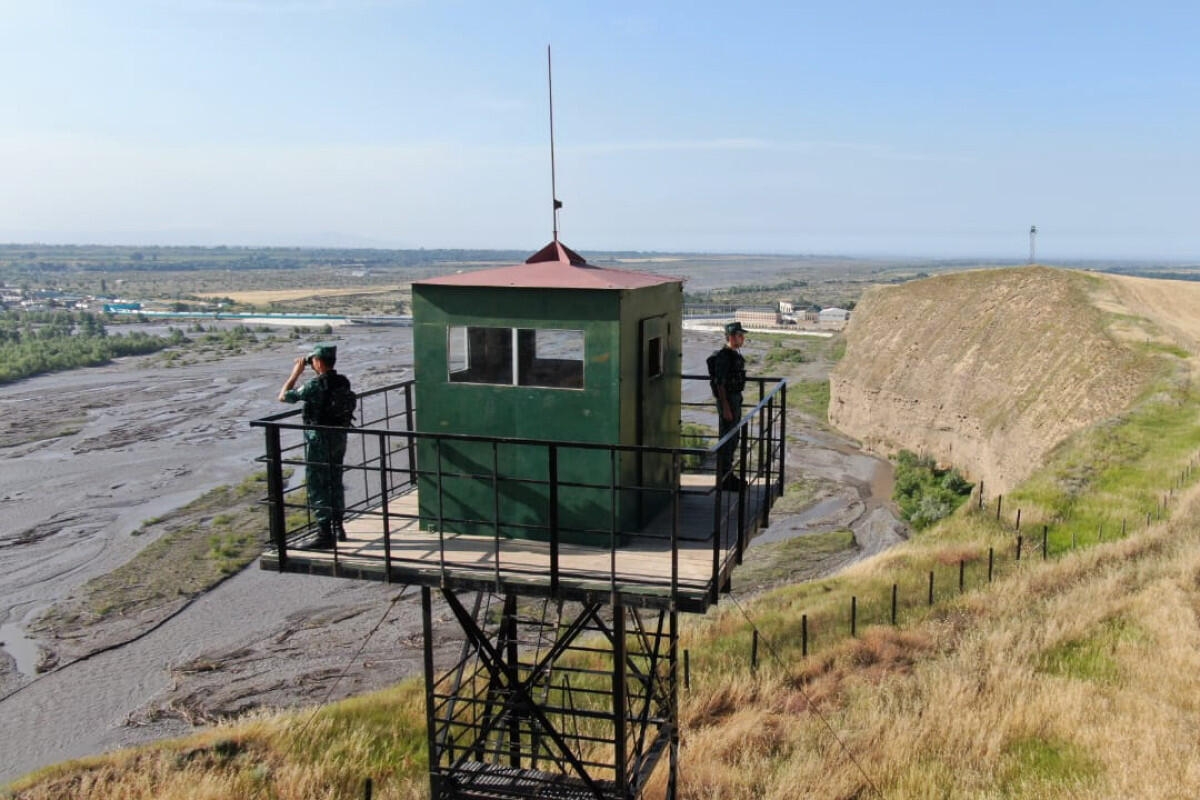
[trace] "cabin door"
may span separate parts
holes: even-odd
[[[671,434],[673,429],[669,422],[669,414],[678,412],[670,403],[667,362],[670,339],[670,325],[666,314],[642,319],[639,324],[639,355],[637,389],[637,420],[636,443],[645,446],[672,447],[678,446]],[[641,453],[637,460],[637,486],[642,487],[666,487],[670,480],[671,461],[669,455]],[[643,490],[638,492],[639,518],[644,525],[669,499],[669,494]]]

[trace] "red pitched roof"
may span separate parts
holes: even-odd
[[[681,281],[677,278],[656,274],[606,268],[590,265],[577,253],[556,240],[540,250],[520,265],[480,270],[415,281],[413,285],[445,285],[479,287],[586,289],[633,289]]]

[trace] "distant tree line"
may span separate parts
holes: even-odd
[[[110,336],[100,315],[90,313],[50,312],[26,312],[9,310],[0,319],[0,384],[44,373],[105,364],[118,357],[151,353],[187,341],[181,330],[173,330],[167,338],[138,332]]]
[[[27,245],[0,245],[0,267],[14,273],[116,272],[189,271],[218,269],[227,270],[297,269],[315,267],[330,267],[342,269],[380,269],[431,266],[443,263],[484,262],[495,261],[513,263],[524,260],[528,255],[526,251],[466,249],[403,250],[316,248],[162,247],[40,246],[32,249]]]

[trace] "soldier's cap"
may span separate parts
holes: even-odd
[[[336,360],[337,354],[337,348],[335,345],[323,344],[317,344],[310,354],[310,358],[318,358],[324,361]]]
[[[724,326],[725,335],[728,336],[738,333],[745,334],[746,332],[739,321],[735,321]]]

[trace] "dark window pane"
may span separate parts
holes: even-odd
[[[465,327],[453,326],[448,329],[447,351],[450,382],[479,383],[512,385],[513,381],[512,346],[512,328]]]
[[[518,351],[518,384],[524,386],[576,389],[583,389],[584,337],[582,330],[530,329],[519,329],[517,333]]]

